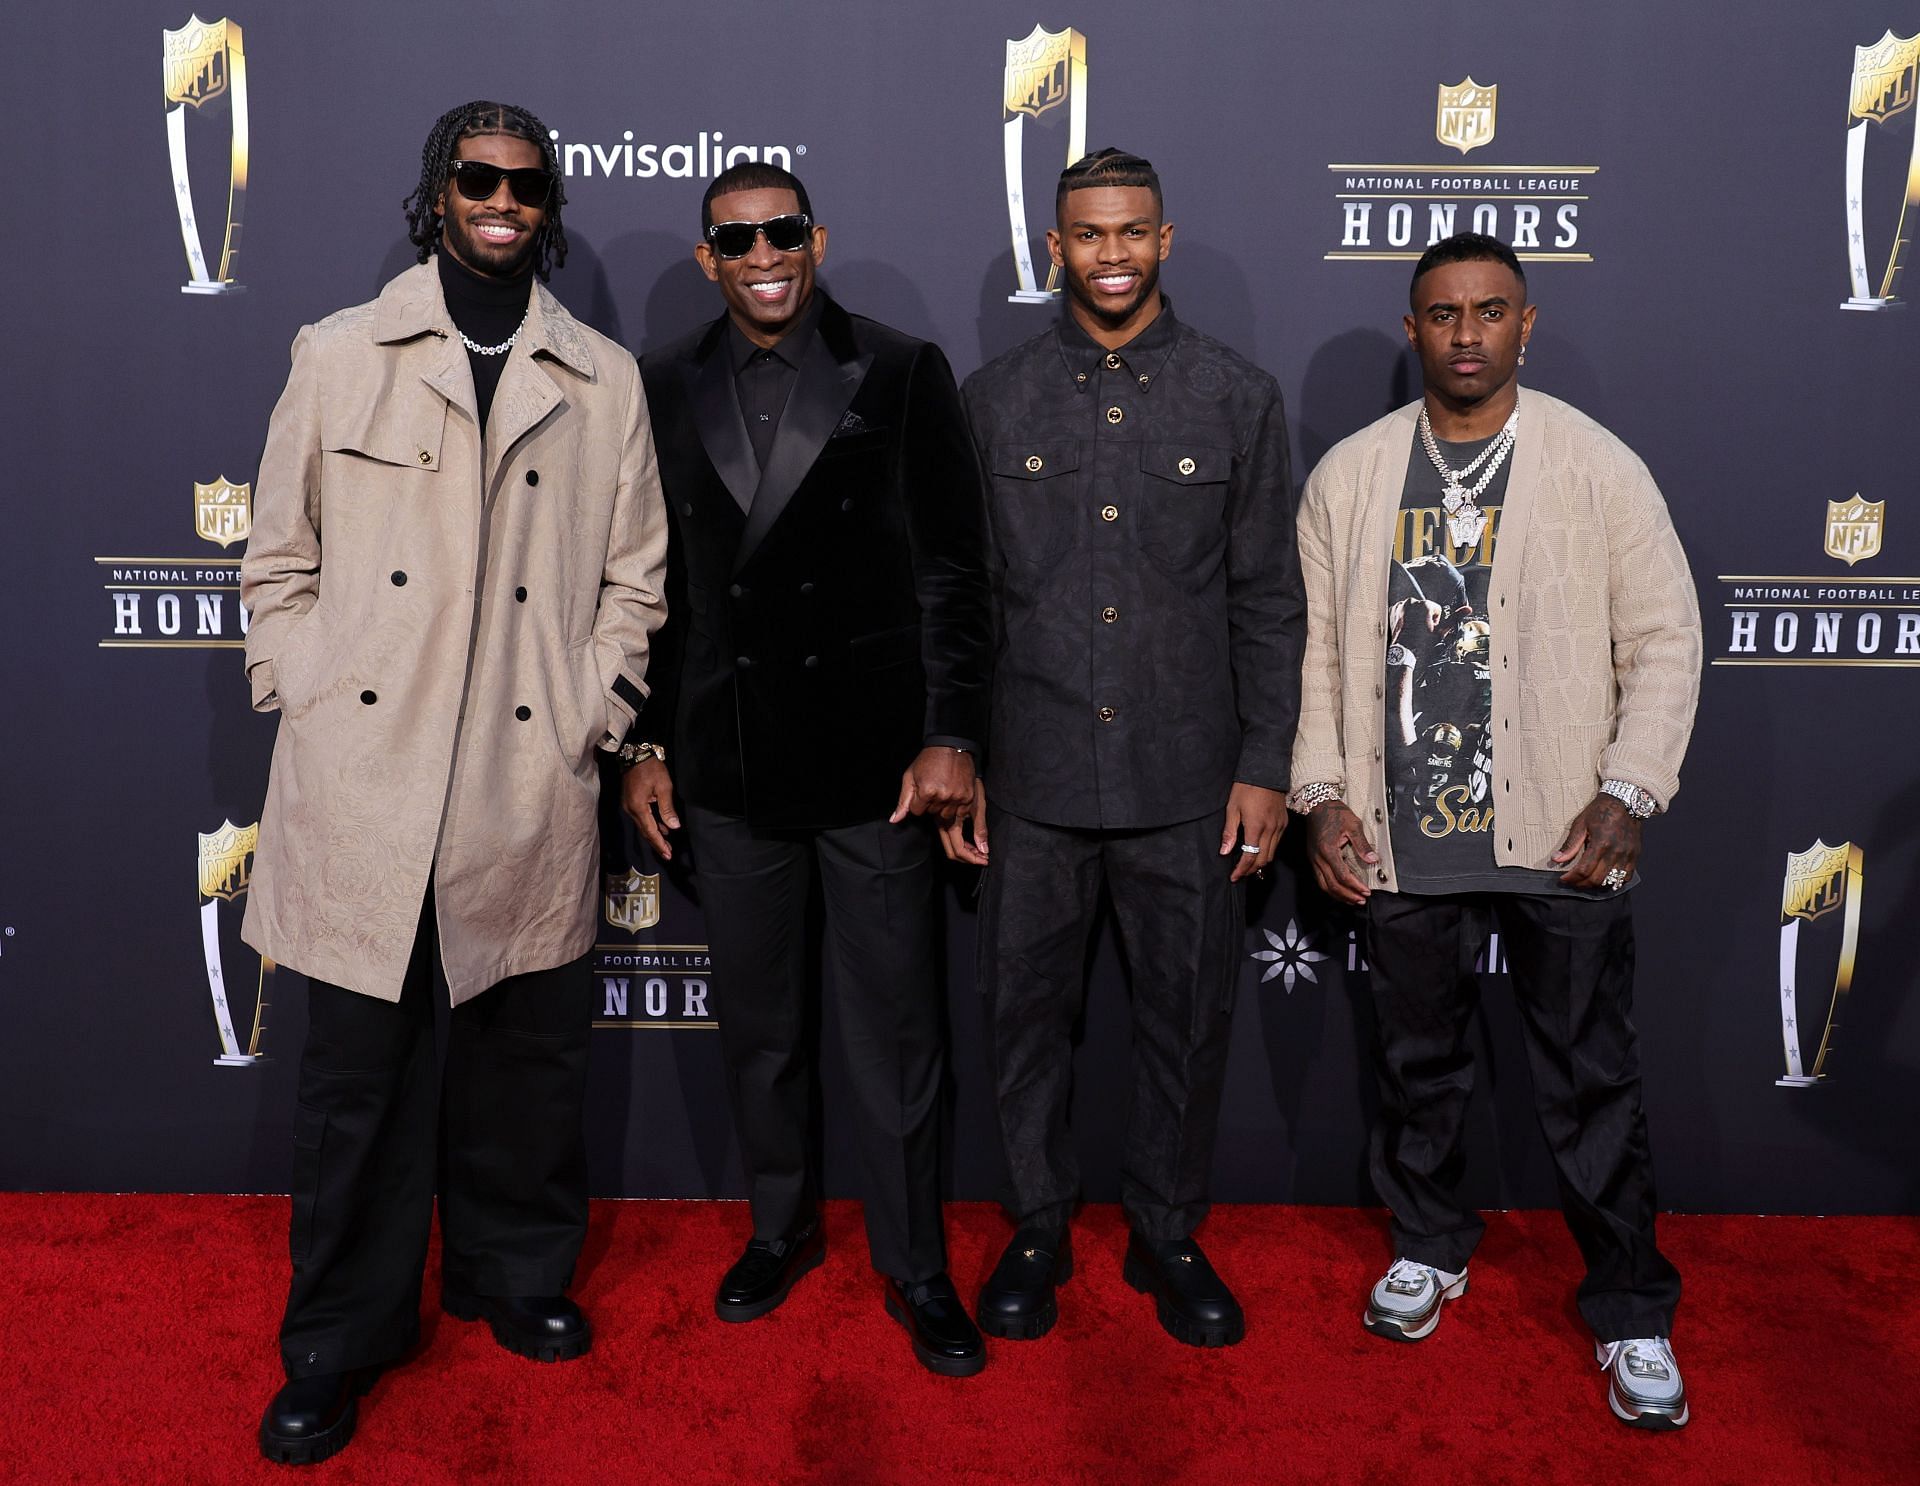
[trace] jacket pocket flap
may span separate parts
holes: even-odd
[[[1040,480],[1077,470],[1079,462],[1079,447],[1077,441],[1053,441],[995,447],[991,453],[990,463],[993,475],[1026,480]]]
[[[1200,484],[1224,482],[1230,478],[1232,453],[1227,449],[1177,442],[1148,442],[1141,445],[1141,467],[1144,472],[1179,484]]]
[[[391,397],[368,405],[331,410],[323,416],[322,443],[323,451],[351,453],[389,465],[422,470],[438,470],[448,404],[436,395],[424,397]]]

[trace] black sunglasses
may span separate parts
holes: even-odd
[[[810,216],[803,212],[773,217],[762,222],[730,221],[709,226],[705,235],[714,252],[723,259],[739,259],[752,252],[757,237],[763,234],[771,247],[780,252],[796,252],[806,247],[811,221]]]
[[[486,162],[470,160],[453,160],[451,164],[452,179],[460,194],[468,200],[479,202],[489,200],[496,192],[503,178],[507,181],[512,196],[519,204],[529,207],[544,207],[553,193],[554,178],[545,167],[505,168]]]

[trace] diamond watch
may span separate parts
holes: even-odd
[[[1622,780],[1607,780],[1600,785],[1600,792],[1619,800],[1634,819],[1645,820],[1656,812],[1657,803],[1651,793],[1638,786]]]
[[[623,768],[630,768],[646,759],[655,758],[664,763],[666,759],[666,751],[662,745],[652,742],[630,742],[622,745],[617,751],[616,755]]]

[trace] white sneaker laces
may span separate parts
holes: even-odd
[[[1631,1376],[1671,1379],[1676,1366],[1666,1338],[1639,1338],[1605,1344],[1602,1368],[1612,1366],[1616,1360]]]

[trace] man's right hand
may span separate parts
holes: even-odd
[[[984,782],[976,776],[973,782],[973,803],[951,820],[942,822],[939,828],[940,843],[950,859],[982,867],[988,866],[988,847],[987,806]],[[967,838],[966,829],[969,820],[973,827],[972,841]]]
[[[1380,859],[1367,838],[1360,818],[1342,801],[1332,800],[1317,807],[1307,816],[1308,851],[1315,877],[1322,891],[1335,899],[1356,906],[1365,904],[1372,890],[1350,863],[1349,856],[1371,866]]]
[[[665,832],[680,828],[681,823],[674,809],[671,777],[666,762],[656,757],[644,759],[626,771],[622,784],[622,805],[625,812],[662,860],[670,860],[674,853]]]

